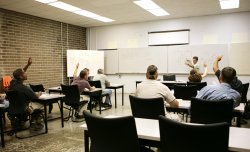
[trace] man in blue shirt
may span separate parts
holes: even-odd
[[[202,89],[196,97],[197,98],[205,99],[210,100],[218,100],[229,99],[233,99],[234,101],[234,107],[235,107],[239,106],[241,99],[240,93],[233,89],[232,89],[230,84],[231,84],[235,77],[236,72],[234,68],[230,67],[226,67],[222,69],[219,79],[220,80],[220,84],[218,85],[207,86]]]

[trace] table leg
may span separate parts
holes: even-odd
[[[236,121],[236,125],[237,127],[241,127],[241,116],[237,116]]]
[[[84,130],[84,138],[85,148],[85,152],[89,152],[89,140],[88,131],[86,130]]]
[[[117,100],[116,89],[115,90],[115,108],[117,108]]]
[[[124,106],[124,86],[122,86],[122,106]]]
[[[63,103],[62,99],[60,99],[60,103],[61,107],[60,105],[61,118],[61,125],[63,129],[64,126],[64,120],[63,107]]]
[[[2,121],[3,115],[4,117],[4,112],[2,113],[1,111],[0,119],[1,117],[0,122],[1,131],[0,129],[1,135],[1,146],[4,147],[5,147],[4,137],[4,133],[3,129],[4,127]]]
[[[47,106],[48,105],[44,104],[44,119],[45,129],[45,133],[48,133],[47,118]]]

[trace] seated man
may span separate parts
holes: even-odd
[[[240,104],[241,98],[240,93],[232,89],[230,85],[234,79],[236,71],[231,67],[226,67],[222,69],[219,79],[220,80],[220,84],[218,85],[207,86],[202,89],[196,97],[198,98],[210,100],[216,100],[229,99],[233,99],[234,101],[234,107],[236,107]]]
[[[171,107],[178,107],[179,103],[171,92],[168,87],[161,83],[162,82],[157,81],[158,73],[158,68],[154,65],[150,65],[149,67],[148,65],[146,76],[147,80],[140,83],[137,88],[136,92],[136,96],[143,98],[155,98],[162,97],[166,103],[167,102]]]
[[[190,74],[188,78],[189,80],[189,82],[201,82],[203,78],[207,75],[207,65],[205,64],[204,63],[205,71],[202,75],[195,70],[193,68],[190,72]]]
[[[82,93],[85,89],[92,90],[95,88],[93,86],[92,88],[87,80],[88,80],[88,71],[86,70],[82,70],[79,75],[78,77],[74,77],[73,79],[73,83],[72,81],[71,85],[77,85],[80,93],[81,95]],[[76,112],[75,115],[76,118],[81,118],[85,117],[83,115],[79,115],[80,112],[82,108],[86,102],[82,102],[80,106],[78,107]]]
[[[243,89],[243,87],[242,82],[238,79],[236,75],[236,71],[235,71],[233,80],[232,81],[230,84],[232,88],[233,89],[237,91],[241,94]],[[215,73],[215,74],[220,81],[221,70],[219,70],[218,64],[221,60],[223,56],[218,56],[214,62],[213,66],[213,70]]]
[[[31,101],[32,100],[37,99],[42,94],[41,92],[35,93],[32,89],[28,87],[23,84],[26,79],[27,81],[27,74],[25,73],[28,68],[31,65],[32,61],[30,57],[27,64],[22,70],[21,68],[17,69],[13,72],[13,78],[10,83],[10,90],[16,91],[20,92],[24,94],[26,98],[26,109],[24,109],[22,110],[27,112],[27,117],[30,113],[31,115],[31,127],[38,130],[43,128],[43,124],[41,124],[41,120],[42,118],[37,116],[37,111],[40,111],[37,109],[33,110],[29,105]],[[35,113],[33,112],[36,111]]]
[[[108,80],[106,75],[104,75],[104,73],[103,69],[98,69],[97,73],[98,74],[94,76],[93,80],[99,80],[101,83],[102,90],[103,94],[107,94],[104,104],[107,106],[111,107],[112,106],[111,101],[112,90],[108,89],[105,88],[108,86],[110,86],[110,82]]]

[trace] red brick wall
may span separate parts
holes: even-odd
[[[15,69],[24,67],[29,57],[32,57],[33,63],[27,71],[28,79],[25,84],[31,83],[34,84],[42,84],[46,87],[58,86],[62,83],[68,83],[66,72],[66,49],[86,49],[86,28],[72,25],[38,17],[7,10],[3,9],[0,9],[0,75],[12,75],[12,73]]]

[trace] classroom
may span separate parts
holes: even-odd
[[[157,152],[174,151],[250,151],[249,141],[250,137],[250,68],[249,64],[250,52],[250,0],[244,0],[102,0],[0,0],[0,7],[0,134],[0,151],[53,151],[106,152],[153,151]],[[213,140],[209,145],[205,142]]]

